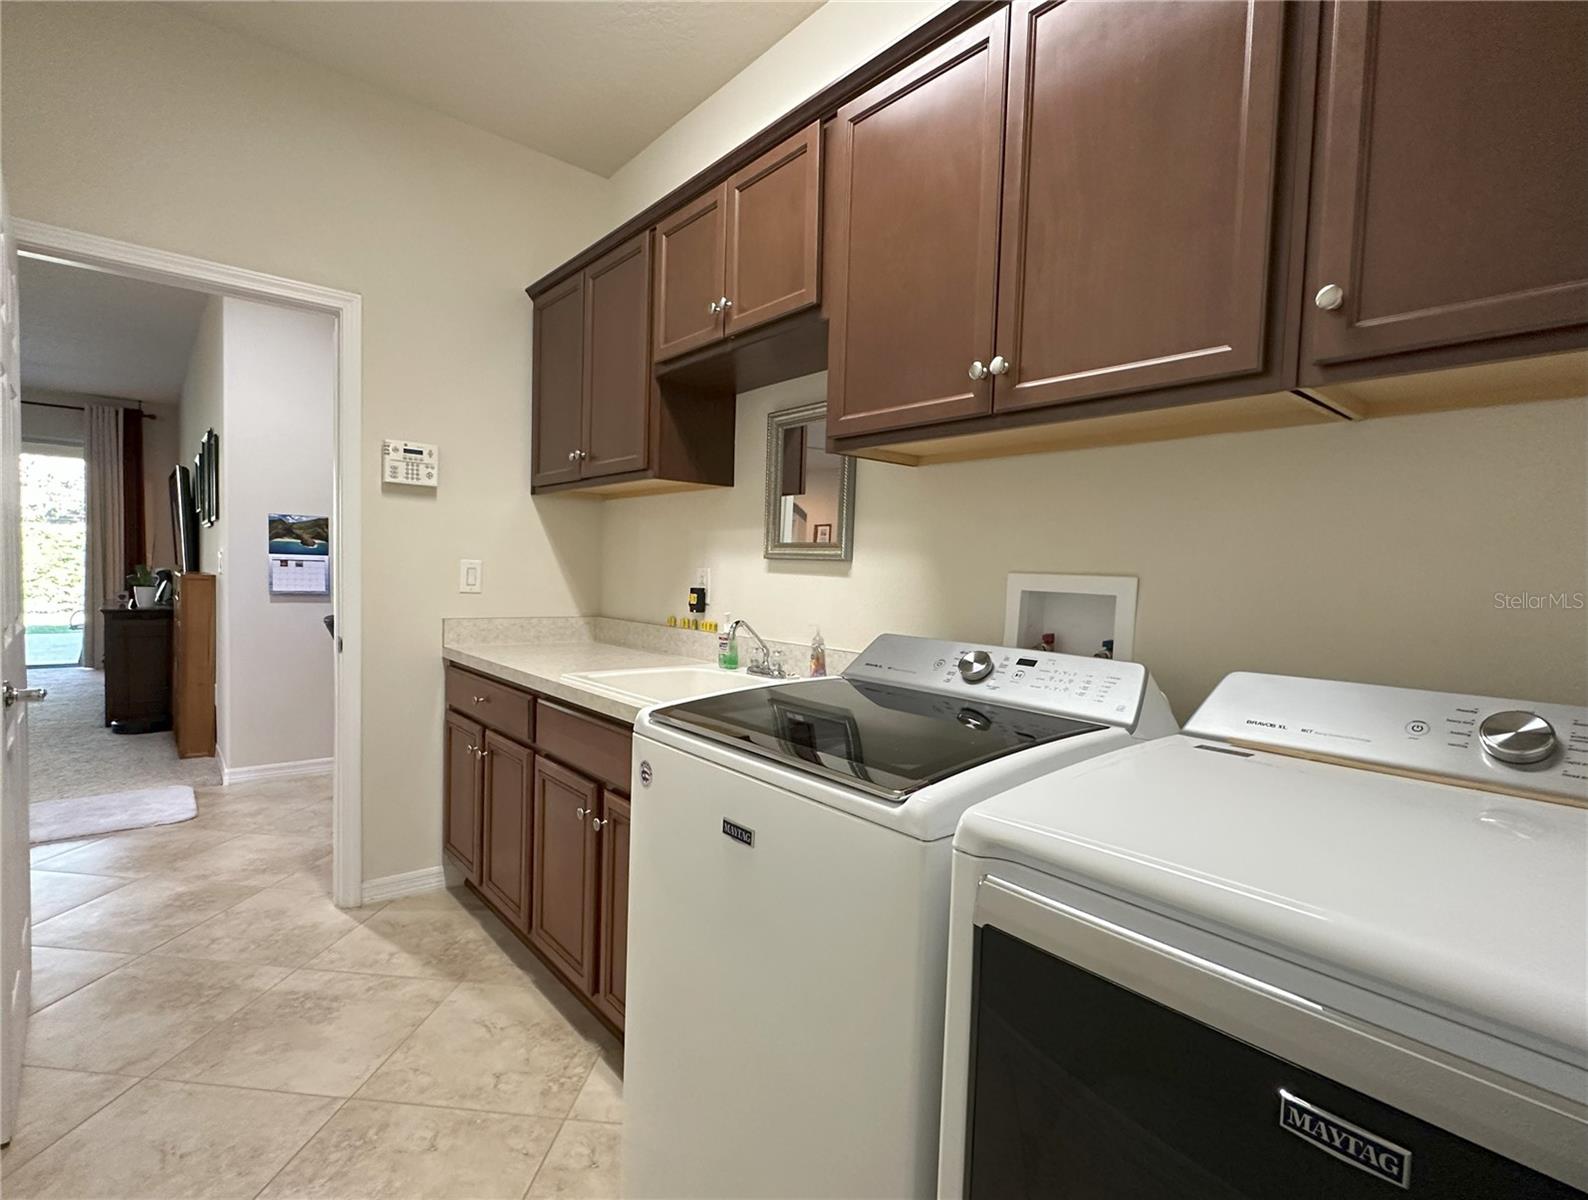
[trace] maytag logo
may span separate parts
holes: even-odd
[[[1330,1154],[1379,1178],[1405,1189],[1409,1188],[1412,1152],[1314,1106],[1281,1088],[1280,1123],[1282,1128]]]
[[[737,824],[731,820],[723,819],[722,824],[722,833],[747,847],[753,847],[755,834],[753,830]]]

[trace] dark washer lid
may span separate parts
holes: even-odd
[[[830,678],[735,691],[664,707],[652,715],[657,721],[866,792],[899,803],[917,789],[1018,750],[1105,727],[1078,720],[912,689]]]

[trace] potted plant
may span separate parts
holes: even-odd
[[[139,564],[129,577],[134,600],[134,607],[141,609],[154,607],[158,579],[146,564]]]

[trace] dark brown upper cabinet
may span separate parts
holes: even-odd
[[[837,437],[918,426],[988,413],[993,384],[985,369],[993,341],[1008,20],[1007,11],[997,11],[841,107],[835,119],[828,219],[832,225],[825,282],[829,323],[829,434]]]
[[[708,345],[723,336],[724,265],[726,189],[725,184],[687,204],[656,227],[657,260],[655,312],[655,358],[659,361]]]
[[[584,288],[584,394],[580,478],[595,478],[643,470],[647,465],[652,384],[649,327],[651,238],[642,234],[586,269]]]
[[[745,332],[818,303],[821,224],[821,128],[815,122],[656,225],[655,360],[661,362]]]
[[[729,178],[726,184],[724,334],[733,336],[818,303],[821,238],[822,135],[820,123],[815,123]]]
[[[1285,118],[1286,23],[1310,19],[1302,7],[1268,2],[1139,3],[1027,0],[1013,5],[995,338],[976,347],[994,378],[993,409],[1001,412],[1271,373],[1254,391],[1286,387],[1281,368],[1282,316],[1268,304],[1272,286],[1288,282],[1271,261],[1276,214],[1291,194],[1280,161]]]
[[[1588,4],[1510,3],[1328,4],[1320,72],[1301,375],[1303,385],[1581,347],[1588,302]]]
[[[484,738],[483,834],[478,886],[512,924],[527,933],[529,916],[529,843],[533,788],[533,754],[528,748],[488,731]]]
[[[581,271],[535,300],[533,337],[532,482],[536,487],[575,482],[581,477],[578,456],[583,436],[584,386],[584,275]]]
[[[443,847],[469,881],[478,884],[481,876],[484,730],[481,725],[449,710],[446,714],[444,755],[445,771],[443,795]]]

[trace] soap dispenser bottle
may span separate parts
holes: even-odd
[[[827,676],[826,649],[825,643],[818,626],[815,630],[810,646],[809,675],[813,678]]]
[[[737,638],[731,634],[732,626],[731,614],[725,613],[723,629],[718,635],[718,665],[720,669],[734,671],[738,669],[739,661]]]

